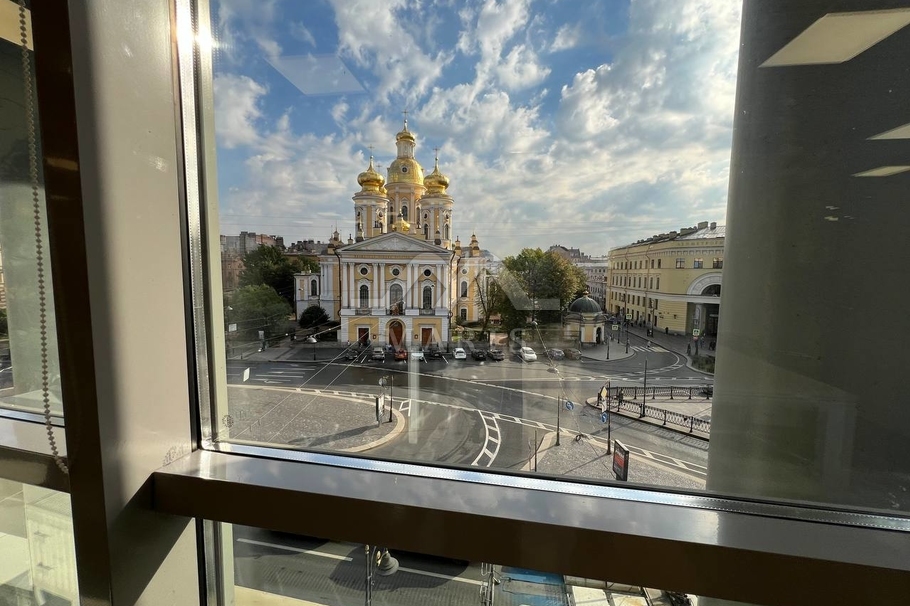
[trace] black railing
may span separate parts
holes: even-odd
[[[691,399],[696,396],[710,399],[709,391],[702,387],[632,387],[612,387],[609,391],[609,410],[630,412],[641,418],[646,418],[658,421],[664,426],[673,425],[684,428],[690,433],[696,431],[706,434],[710,434],[710,420],[680,413],[645,404],[649,395],[652,402],[656,396],[684,399]],[[624,400],[619,401],[618,396],[621,390]],[[640,397],[642,401],[638,402],[630,401]]]

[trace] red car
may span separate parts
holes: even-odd
[[[394,360],[398,361],[402,361],[407,360],[408,354],[407,350],[401,349],[397,349],[394,354]]]

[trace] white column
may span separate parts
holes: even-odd
[[[340,295],[341,303],[342,308],[346,308],[349,304],[347,282],[347,264],[342,264],[340,268],[341,274],[341,291]]]
[[[373,262],[372,267],[371,298],[370,307],[377,308],[381,307],[381,297],[380,295],[382,286],[381,283],[381,277],[379,271],[379,265]]]
[[[378,307],[385,309],[388,307],[388,298],[386,292],[386,280],[385,275],[386,267],[384,263],[378,264],[379,272],[379,280],[378,303]]]

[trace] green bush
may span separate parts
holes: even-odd
[[[693,356],[692,361],[694,367],[699,370],[713,374],[715,371],[715,359],[713,356],[701,355]]]

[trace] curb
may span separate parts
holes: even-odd
[[[702,374],[708,377],[715,377],[714,373],[710,373],[699,369],[692,366],[691,357],[677,350],[673,347],[669,347],[656,340],[651,340],[652,344],[656,344],[661,347],[670,351],[681,357],[686,359],[686,366],[691,370]],[[629,331],[629,335],[640,339],[643,341],[649,341],[648,338]]]
[[[340,450],[337,452],[358,453],[373,449],[384,445],[399,437],[403,433],[406,423],[404,416],[399,410],[392,408],[393,415],[395,416],[395,426],[390,433],[372,442],[359,446]]]

